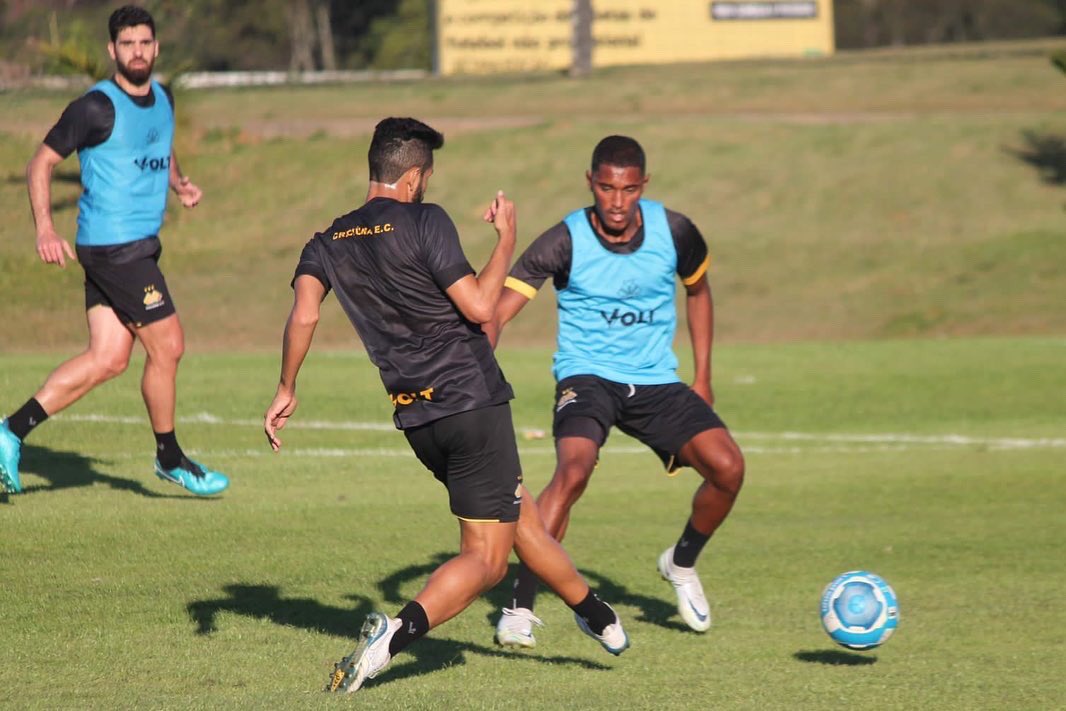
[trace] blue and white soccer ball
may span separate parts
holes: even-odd
[[[827,586],[821,598],[820,613],[823,627],[833,640],[844,647],[855,650],[867,650],[878,646],[886,641],[893,633],[898,625],[899,611],[895,592],[882,578],[870,572],[858,570],[841,574]]]

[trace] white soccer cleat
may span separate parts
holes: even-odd
[[[695,631],[704,632],[711,627],[711,616],[708,603],[695,568],[684,568],[673,564],[674,545],[661,554],[658,561],[658,570],[663,579],[671,583],[675,589],[678,600],[678,611],[683,620]]]
[[[615,622],[606,626],[601,634],[597,634],[589,628],[584,618],[575,613],[575,621],[582,632],[598,641],[605,650],[617,657],[630,646],[630,641],[622,626],[620,619],[613,609],[608,605],[615,617]]]
[[[391,658],[389,648],[391,640],[402,623],[399,619],[391,619],[379,612],[372,612],[367,617],[362,627],[358,645],[352,653],[337,663],[326,688],[330,692],[340,691],[350,693],[357,691],[367,679],[372,679],[389,665]]]
[[[528,608],[503,608],[501,616],[497,624],[495,638],[498,645],[506,647],[515,647],[532,648],[537,645],[532,630],[533,626],[543,626],[543,622]]]

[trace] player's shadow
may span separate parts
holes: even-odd
[[[639,609],[636,620],[669,629],[695,633],[686,625],[678,621],[676,605],[671,601],[649,597],[632,592],[625,586],[596,572],[581,570],[582,574],[599,597],[616,608],[621,604]],[[398,605],[404,601],[400,593],[401,586],[408,582],[426,577],[454,554],[441,551],[424,564],[413,565],[398,570],[380,582],[379,587],[384,600]],[[517,564],[512,564],[504,581],[484,595],[494,609],[487,614],[488,623],[494,628],[501,608],[511,606],[511,585],[518,568]],[[541,594],[554,594],[541,585]],[[664,590],[673,600],[673,593],[664,585]]]
[[[218,629],[219,613],[230,613],[252,618],[268,620],[278,625],[296,627],[343,638],[347,641],[338,650],[338,657],[352,650],[363,620],[373,608],[371,599],[358,593],[344,597],[354,603],[349,607],[340,607],[324,604],[309,598],[287,598],[282,596],[280,587],[276,585],[237,583],[223,587],[224,596],[214,599],[193,601],[187,604],[187,611],[196,626],[196,635],[209,635]],[[433,631],[407,648],[399,663],[389,668],[388,673],[374,682],[375,686],[429,673],[464,663],[466,654],[512,659],[541,664],[578,666],[585,669],[608,670],[609,666],[582,658],[561,656],[537,656],[497,649],[493,647],[443,638]],[[410,567],[403,570],[424,569],[434,570],[436,565]],[[395,576],[390,576],[379,587],[390,585]]]
[[[58,169],[52,173],[52,182],[59,183],[80,185],[81,181],[79,171],[64,170]],[[13,185],[22,185],[26,184],[26,176],[24,172],[10,173],[6,178],[7,183]]]
[[[834,666],[868,666],[877,662],[877,657],[854,653],[845,652],[841,650],[831,649],[827,650],[805,650],[794,653],[793,657],[799,661]]]
[[[278,585],[252,584],[238,584],[226,585],[223,589],[225,596],[214,599],[190,602],[187,606],[188,613],[195,624],[197,635],[208,635],[217,631],[217,616],[223,612],[233,613],[252,618],[268,620],[278,625],[302,628],[316,632],[340,637],[353,638],[357,636],[362,622],[366,615],[373,610],[370,599],[359,595],[345,596],[356,604],[352,607],[341,608],[323,604],[308,598],[283,598]]]
[[[79,194],[58,198],[53,193],[51,204],[52,209],[55,214],[75,208],[78,204],[80,198]],[[76,171],[70,171],[56,170],[52,176],[52,182],[58,184],[81,185],[80,173]],[[6,178],[5,182],[11,185],[26,185],[26,177],[23,172],[9,174]]]
[[[25,486],[20,496],[64,489],[91,486],[97,484],[104,484],[116,490],[127,492],[150,498],[180,498],[184,499],[201,498],[184,495],[162,494],[147,488],[141,481],[114,476],[101,471],[100,466],[109,462],[74,452],[56,450],[30,444],[23,444],[20,468],[21,473],[31,473],[48,480],[48,484],[36,484]]]
[[[1004,151],[1035,168],[1044,182],[1055,185],[1066,185],[1066,136],[1040,132],[1032,130],[1026,130],[1021,133],[1024,146],[1020,148],[1014,147],[1005,147]]]

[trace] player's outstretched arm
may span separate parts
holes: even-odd
[[[688,327],[693,353],[695,375],[692,386],[693,390],[710,404],[714,405],[714,395],[711,383],[711,357],[714,319],[712,293],[705,274],[698,281],[686,286],[686,308]]]
[[[70,243],[60,237],[54,227],[51,209],[51,180],[55,168],[64,158],[48,145],[42,143],[30,160],[26,168],[27,184],[32,214],[36,230],[36,251],[43,262],[65,267],[66,259],[76,260],[76,255]]]
[[[486,323],[482,324],[482,328],[488,337],[493,349],[497,346],[500,336],[505,325],[518,314],[525,305],[529,303],[530,299],[524,295],[510,288],[504,288],[497,305],[493,319]]]
[[[447,288],[445,292],[468,320],[484,325],[493,319],[510,263],[514,253],[516,238],[516,216],[514,203],[505,197],[503,191],[499,191],[482,218],[493,224],[498,236],[498,241],[486,265],[476,277],[471,275],[461,278]]]
[[[295,293],[293,306],[284,330],[281,375],[275,396],[264,416],[264,429],[269,443],[274,451],[279,451],[282,443],[277,434],[285,425],[297,407],[296,382],[299,371],[310,347],[320,314],[320,305],[326,293],[325,287],[317,278],[307,275],[301,275],[296,278],[294,286]]]
[[[187,208],[195,207],[199,203],[203,196],[203,192],[196,184],[192,183],[189,177],[182,174],[175,152],[172,150],[170,164],[169,183],[170,187],[179,198],[183,206]]]

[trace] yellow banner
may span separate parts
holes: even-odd
[[[832,0],[593,0],[593,66],[690,62],[738,58],[825,55],[834,52]],[[437,0],[437,64],[440,74],[487,73],[559,70],[570,66],[572,55],[573,17],[571,0]]]

